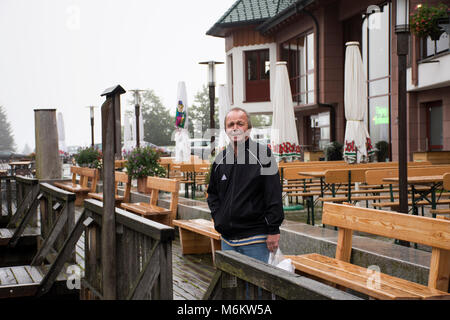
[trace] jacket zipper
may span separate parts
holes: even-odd
[[[232,208],[234,196],[234,189],[235,183],[236,169],[237,167],[233,165],[233,171],[231,183],[232,183],[230,207],[229,212],[230,230],[232,227]]]

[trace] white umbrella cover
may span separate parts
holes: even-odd
[[[177,107],[175,121],[175,141],[176,145],[175,150],[175,162],[190,162],[190,145],[188,129],[188,108],[186,87],[184,81],[178,82],[177,97]]]
[[[367,82],[360,52],[358,46],[359,42],[346,42],[345,70],[344,99],[346,123],[344,154],[344,158],[348,163],[363,162],[367,162],[369,158],[374,152],[371,142],[364,120],[367,110]]]
[[[228,145],[229,141],[229,140],[226,134],[224,122],[225,118],[231,107],[228,93],[227,86],[222,84],[219,87],[219,97],[218,101],[219,109],[219,116],[220,130],[218,142],[217,146],[219,151],[221,150]]]
[[[294,107],[286,63],[285,61],[276,63],[275,85],[273,99],[273,116],[271,134],[271,148],[277,161],[284,159],[288,161],[301,157],[301,150],[298,141],[297,131],[295,122]]]
[[[58,112],[57,116],[57,120],[58,138],[59,150],[66,152],[65,135],[65,130],[63,116],[61,112]]]

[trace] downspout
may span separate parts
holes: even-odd
[[[316,17],[309,11],[304,9],[298,10],[297,6],[298,2],[296,4],[296,15],[301,11],[310,17],[311,17],[315,25],[316,30],[315,35],[316,33],[315,41],[316,47],[315,52],[316,70],[317,70],[315,79],[316,85],[315,84],[316,97],[317,105],[320,107],[324,107],[329,108],[330,116],[330,142],[335,140],[335,110],[333,105],[322,103],[320,101],[320,71],[320,58],[319,60],[320,52],[319,54],[320,46],[320,41],[319,43],[320,36],[319,23]]]

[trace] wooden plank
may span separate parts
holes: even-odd
[[[291,260],[297,270],[304,272],[354,290],[361,292],[377,299],[422,299],[441,298],[450,299],[450,295],[444,292],[424,286],[402,279],[394,277],[381,273],[377,276],[378,283],[370,283],[373,273],[362,267],[317,254],[308,254],[300,256],[288,256]]]
[[[76,243],[79,239],[85,228],[87,226],[93,221],[90,217],[85,219],[86,215],[84,210],[76,225],[65,242],[63,247],[59,253],[56,259],[50,267],[48,272],[42,281],[40,285],[38,295],[40,296],[46,293],[50,289],[65,263],[68,259],[72,253],[75,247]]]
[[[426,217],[414,216],[398,213],[380,210],[357,207],[345,205],[328,203],[324,203],[322,219],[323,224],[365,232],[391,238],[424,244],[433,247],[450,250],[450,221],[440,220]]]
[[[432,254],[430,262],[430,270],[428,282],[428,286],[448,293],[449,288],[450,276],[450,251],[436,248],[432,248]],[[437,219],[448,220],[449,222],[450,218],[441,216],[438,216]],[[450,173],[448,176],[450,177]]]
[[[153,287],[158,278],[160,271],[160,253],[159,242],[156,242],[153,249],[150,253],[150,257],[147,262],[142,271],[137,278],[133,287],[128,295],[128,299],[139,300],[143,299]]]
[[[30,276],[24,266],[20,266],[16,267],[11,267],[11,270],[14,275],[14,276],[16,279],[18,284],[27,284],[34,283],[33,279]]]
[[[19,204],[17,208],[15,213],[10,220],[7,227],[10,228],[16,227],[19,222],[20,224],[20,219],[24,217],[22,216],[28,211],[30,206],[36,198],[40,192],[38,184],[29,189],[29,191],[23,199]]]
[[[353,230],[349,229],[341,228],[339,228],[338,235],[338,239],[336,251],[336,259],[347,262],[350,262],[352,246],[352,240]]]
[[[179,229],[181,248],[182,246],[182,254],[198,254],[207,253],[211,252],[211,244],[208,237],[186,229],[180,227]]]
[[[25,215],[20,222],[13,235],[7,245],[14,248],[17,244],[17,243],[21,236],[25,228],[36,212],[38,204],[39,201],[37,197],[33,199],[33,201],[31,205],[26,212]]]
[[[191,220],[174,220],[173,223],[174,225],[187,230],[204,235],[213,239],[219,240],[220,239],[220,235],[214,228],[214,223],[205,219],[193,219]]]
[[[38,268],[37,268],[33,266],[25,266],[25,268],[29,275],[32,279],[34,283],[40,283],[43,278],[42,274],[39,272]]]
[[[17,280],[15,279],[14,275],[9,267],[5,267],[7,268],[0,268],[0,285],[3,286],[13,285],[17,284]]]
[[[432,254],[430,262],[430,270],[428,282],[428,286],[431,288],[435,288],[439,290],[447,292],[449,288],[450,274],[450,251],[436,248],[432,248]]]
[[[246,281],[273,293],[278,296],[285,299],[305,299],[305,295],[309,299],[319,299],[348,300],[359,299],[352,295],[310,279],[279,269],[233,251],[218,251],[216,254],[216,268],[227,274],[237,276],[241,279]]]
[[[68,210],[63,210],[57,219],[52,229],[47,237],[44,241],[40,249],[34,257],[31,263],[32,266],[41,265],[47,255],[53,247],[55,242],[63,230],[66,224],[68,215]]]
[[[147,180],[147,187],[150,189],[154,189],[169,192],[178,192],[179,188],[179,183],[176,179],[172,179],[155,177],[148,177]]]

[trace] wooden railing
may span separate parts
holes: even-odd
[[[56,257],[56,253],[61,251],[62,247],[74,228],[76,219],[75,214],[75,194],[58,188],[48,183],[39,183],[39,195],[37,199],[39,202],[40,225],[41,234],[38,238],[38,248],[40,252],[35,257],[32,264],[41,264],[44,258],[52,263]],[[75,263],[75,254],[73,253],[68,258],[66,262]]]
[[[0,227],[6,226],[9,222],[13,214],[13,202],[17,207],[16,197],[16,193],[12,191],[15,190],[16,178],[15,176],[0,176]]]
[[[15,205],[15,207],[11,212],[11,214],[8,213],[7,224],[7,228],[16,228],[21,220],[27,215],[28,211],[31,211],[28,216],[31,218],[26,222],[35,228],[37,225],[36,217],[37,209],[37,204],[34,206],[32,206],[34,201],[38,195],[39,191],[39,182],[37,179],[20,176],[14,176],[14,182],[15,190],[7,189],[7,197],[16,198],[12,201]]]
[[[341,300],[347,300],[360,299],[355,296],[327,285],[305,277],[279,269],[233,251],[216,251],[215,264],[217,270],[211,281],[210,286],[202,299],[207,300],[278,300],[282,299],[297,300],[311,299],[318,300],[326,299]]]
[[[116,208],[116,277],[117,299],[173,299],[172,260],[172,242],[175,234],[173,228],[155,222],[138,216],[120,209]],[[102,285],[103,281],[102,268],[102,252],[104,245],[102,241],[102,220],[103,204],[95,200],[85,200],[84,205],[87,217],[94,219],[85,230],[85,276],[82,282],[81,299],[103,299]]]

